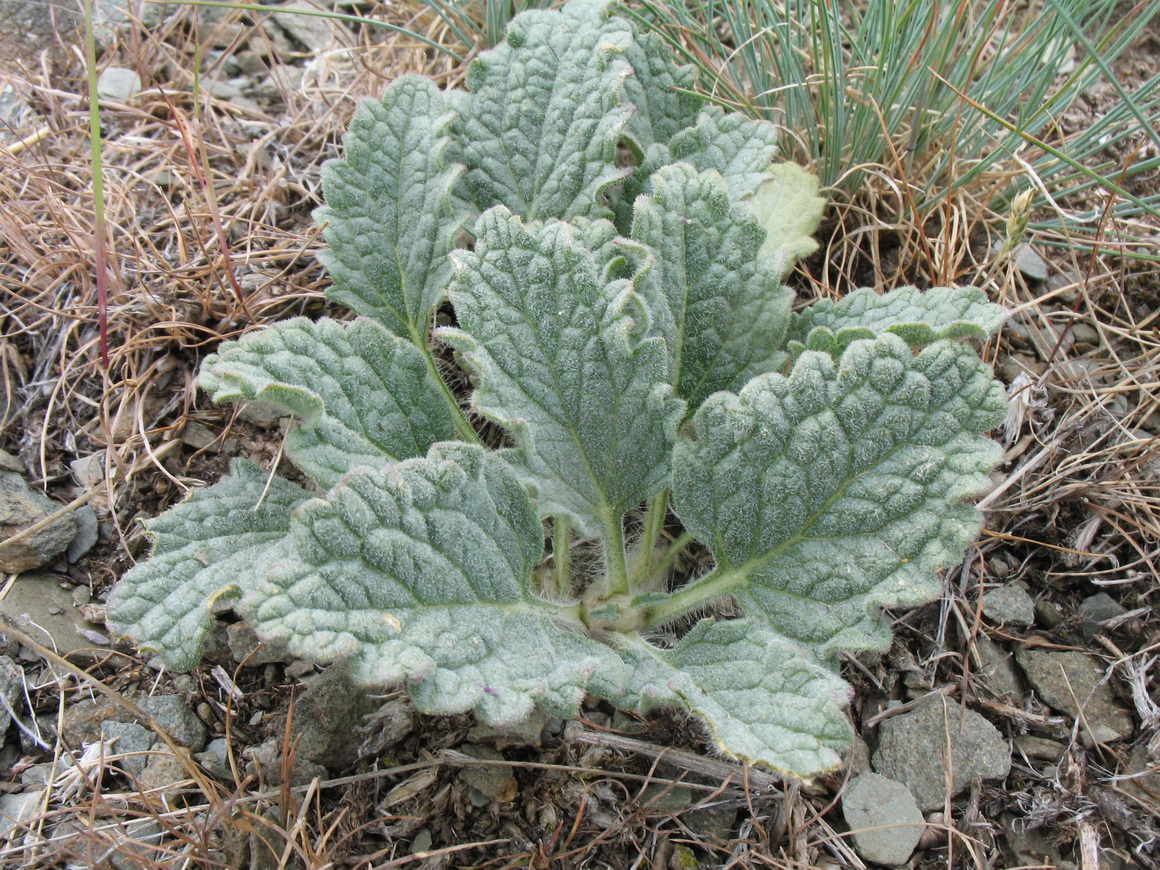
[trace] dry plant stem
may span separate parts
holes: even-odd
[[[86,49],[86,65],[89,93],[89,120],[92,173],[94,220],[95,264],[101,363],[107,369],[109,365],[108,342],[108,325],[107,248],[99,102],[97,87],[97,65],[93,15],[94,0],[84,0],[84,14]]]

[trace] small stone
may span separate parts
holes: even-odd
[[[101,98],[123,103],[127,101],[140,92],[142,85],[141,76],[136,72],[126,68],[112,66],[102,71],[97,82],[97,94]]]
[[[37,789],[18,793],[0,795],[0,838],[8,838],[18,824],[26,822],[39,813],[45,789]]]
[[[49,564],[68,548],[76,534],[76,522],[72,513],[67,513],[51,521],[29,536],[16,542],[0,545],[0,571],[8,573],[21,573]],[[61,506],[30,488],[20,474],[9,471],[0,471],[0,540],[4,540],[40,524],[57,511]]]
[[[208,743],[204,751],[195,755],[195,760],[212,775],[220,779],[227,780],[231,778],[232,774],[228,756],[228,744],[226,738],[216,738]]]
[[[879,746],[873,757],[874,768],[880,774],[909,786],[920,810],[933,810],[943,807],[946,796],[948,767],[951,774],[951,796],[957,795],[976,779],[1003,779],[1009,774],[1011,761],[1007,743],[995,726],[973,710],[962,710],[959,704],[940,695],[921,703],[911,711],[885,720],[881,723]],[[950,758],[946,755],[949,744]]]
[[[79,507],[73,513],[77,528],[76,535],[66,550],[66,557],[69,563],[73,564],[89,552],[99,542],[99,522],[95,512],[91,505],[86,504]]]
[[[1072,324],[1072,332],[1075,342],[1075,346],[1077,350],[1090,350],[1099,346],[1100,342],[1100,335],[1097,329],[1086,323],[1078,322]]]
[[[1044,282],[1048,276],[1048,263],[1042,256],[1037,253],[1031,245],[1025,243],[1018,246],[1015,250],[1015,267],[1029,280],[1035,282]]]
[[[1132,718],[1126,711],[1120,708],[1110,687],[1103,680],[1105,675],[1096,660],[1080,652],[1021,649],[1016,652],[1016,659],[1025,672],[1031,685],[1044,703],[1073,717],[1079,716],[1082,707],[1081,734],[1085,740],[1100,743],[1112,742],[1130,736],[1134,726]]]
[[[176,695],[158,695],[140,699],[137,704],[147,713],[177,742],[196,752],[204,748],[206,740],[206,728],[183,697]]]
[[[1035,617],[1039,625],[1048,630],[1058,627],[1064,620],[1064,615],[1059,605],[1046,599],[1038,599],[1035,603]]]
[[[4,736],[11,723],[11,717],[8,710],[17,708],[18,700],[23,695],[24,677],[24,671],[10,656],[2,655],[0,659],[0,693],[6,702],[4,706],[0,708],[0,745],[2,745]]]
[[[156,791],[161,794],[168,795],[184,787],[190,775],[183,761],[164,748],[158,747],[149,759],[137,779],[141,791]]]
[[[209,450],[216,453],[215,447],[218,440],[218,434],[205,425],[195,420],[188,420],[185,426],[182,438],[183,443],[197,450]]]
[[[469,731],[468,738],[474,743],[488,743],[501,750],[513,747],[539,747],[541,743],[541,736],[547,723],[547,717],[536,708],[527,718],[513,725],[502,727],[478,724]]]
[[[338,771],[348,768],[357,761],[360,741],[352,738],[365,716],[375,712],[379,705],[364,688],[354,684],[341,666],[332,666],[315,678],[300,696],[294,708],[291,741],[299,758]]]
[[[18,578],[0,604],[0,615],[15,625],[23,627],[34,640],[62,655],[67,655],[92,648],[93,644],[82,633],[99,628],[86,622],[82,614],[73,604],[70,591],[61,588],[57,576],[41,573],[27,573]]]
[[[1102,623],[1123,615],[1128,611],[1108,594],[1104,592],[1100,592],[1083,600],[1078,608],[1083,620],[1083,633],[1087,639],[1093,638],[1104,630]]]
[[[910,790],[902,783],[872,772],[862,774],[848,783],[842,797],[843,815],[853,835],[854,847],[864,859],[887,866],[896,867],[906,863],[925,831],[925,821]]]
[[[247,667],[255,667],[284,662],[290,660],[291,656],[283,642],[262,642],[250,627],[244,623],[231,623],[226,630],[231,657],[240,664],[244,662]]]
[[[1061,759],[1066,751],[1066,747],[1060,743],[1056,741],[1031,735],[1020,735],[1015,738],[1015,744],[1018,749],[1029,758],[1045,760],[1055,763]]]
[[[512,773],[512,768],[505,764],[468,765],[460,770],[460,778],[468,785],[482,794],[490,801],[505,803],[514,799],[518,792],[518,784]],[[463,744],[458,750],[471,757],[483,760],[502,761],[504,757],[492,747],[480,744]]]
[[[979,655],[981,666],[979,677],[985,686],[998,698],[1010,703],[1018,702],[1022,696],[1022,689],[1012,656],[985,634],[979,633],[975,640],[975,645]]]
[[[92,489],[103,481],[104,477],[105,451],[102,450],[92,454],[72,460],[69,465],[72,476],[78,485],[85,489]]]
[[[151,759],[146,754],[156,742],[156,736],[148,729],[138,724],[113,721],[106,721],[100,724],[102,736],[111,744],[111,752],[118,755],[130,755],[118,761],[118,766],[138,778]]]
[[[433,843],[432,835],[429,829],[423,828],[418,831],[414,836],[412,840],[411,847],[412,854],[422,853],[430,850]]]
[[[1034,602],[1028,593],[1019,586],[1013,584],[992,589],[983,594],[982,607],[984,615],[996,625],[1030,626],[1034,621],[1035,615]]]
[[[317,15],[318,7],[303,0],[293,0],[280,6],[279,11],[285,13],[274,16],[274,20],[278,26],[299,43],[309,49],[311,53],[316,54],[332,46],[335,39],[335,24],[333,20]]]

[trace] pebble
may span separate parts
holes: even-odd
[[[151,759],[146,753],[157,743],[157,736],[148,729],[135,723],[111,721],[106,721],[101,724],[101,734],[111,745],[110,752],[119,755],[124,754],[132,756],[118,760],[117,765],[138,778]]]
[[[979,633],[975,639],[975,647],[978,653],[981,667],[978,677],[983,683],[996,697],[1008,703],[1019,703],[1023,693],[1019,678],[1012,656],[985,634]]]
[[[1103,681],[1104,672],[1096,660],[1080,652],[1019,649],[1016,653],[1016,658],[1039,697],[1046,704],[1073,717],[1078,717],[1082,705],[1081,732],[1085,744],[1114,742],[1130,736],[1134,728],[1131,716],[1119,706],[1109,685]]]
[[[1080,604],[1078,609],[1083,620],[1082,630],[1085,638],[1090,639],[1101,633],[1104,629],[1102,623],[1125,614],[1127,610],[1105,592],[1099,592],[1083,600]]]
[[[925,819],[916,804],[914,796],[905,784],[871,772],[862,774],[848,783],[843,793],[842,804],[843,815],[853,835],[854,847],[862,858],[885,866],[896,867],[906,863],[925,830]]]
[[[97,82],[97,92],[99,97],[123,103],[127,102],[141,90],[142,84],[141,76],[133,70],[121,67],[112,66],[105,69],[101,72]]]
[[[961,710],[959,703],[939,695],[921,703],[912,711],[886,719],[881,724],[879,746],[873,757],[873,766],[877,772],[891,779],[908,784],[921,811],[939,809],[944,805],[947,785],[947,767],[951,770],[951,795],[956,795],[977,779],[1003,779],[1009,774],[1011,762],[1008,744],[994,725],[973,710]],[[946,757],[948,743],[951,758]]]
[[[18,701],[23,694],[24,671],[10,656],[2,655],[0,659],[0,693],[6,702],[4,706],[0,708],[0,744],[4,743],[3,738],[11,724],[12,718],[8,711],[10,709],[17,709]]]
[[[0,837],[7,838],[18,824],[26,821],[39,812],[45,789],[36,789],[19,793],[0,795]]]
[[[1012,584],[992,589],[983,594],[982,606],[983,614],[996,625],[1030,626],[1034,621],[1035,613],[1033,600],[1023,587]]]
[[[72,513],[66,513],[29,536],[17,542],[0,545],[0,572],[15,573],[29,571],[49,564],[65,551],[76,535],[76,521]],[[0,540],[5,540],[38,524],[57,511],[61,506],[28,486],[21,474],[4,469],[0,474]]]

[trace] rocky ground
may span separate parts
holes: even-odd
[[[674,714],[639,719],[594,703],[575,721],[534,718],[523,728],[498,732],[464,717],[419,717],[401,692],[374,697],[350,689],[339,669],[321,670],[262,644],[225,609],[201,665],[188,674],[168,674],[108,634],[102,598],[146,543],[135,521],[158,514],[192,485],[218,477],[232,455],[276,463],[284,425],[258,412],[213,408],[191,386],[199,357],[243,324],[227,275],[231,270],[259,321],[325,311],[309,212],[318,199],[318,164],[335,150],[352,94],[373,93],[385,74],[370,59],[453,78],[458,71],[416,47],[305,16],[251,19],[225,9],[156,19],[150,34],[103,8],[102,108],[118,269],[112,270],[111,366],[98,366],[95,291],[72,273],[88,254],[91,228],[85,106],[71,23],[13,12],[0,22],[27,50],[7,59],[0,91],[4,215],[0,215],[0,281],[6,282],[0,469],[0,616],[0,736],[0,866],[25,867],[868,867],[1152,867],[1160,864],[1160,721],[1155,670],[1160,640],[1156,615],[1160,404],[1155,397],[1159,292],[1155,263],[1068,253],[1036,238],[1010,264],[988,264],[986,240],[973,240],[957,278],[981,283],[1014,313],[999,342],[986,350],[1013,396],[1005,462],[986,501],[988,533],[946,577],[943,601],[899,615],[890,653],[847,658],[843,673],[858,689],[851,709],[860,738],[844,770],[803,786],[715,758],[698,729]],[[902,255],[911,247],[901,231],[860,247],[845,224],[829,223],[830,243],[794,277],[802,294],[871,282],[891,256],[903,284],[933,268]],[[196,147],[181,137],[195,125],[190,75],[194,45],[203,55],[208,118]],[[187,157],[198,146],[220,183],[207,195]],[[214,221],[225,215],[233,260],[215,247]],[[1154,33],[1133,58],[1157,56]],[[366,48],[361,67],[348,49]]]

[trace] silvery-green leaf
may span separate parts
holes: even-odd
[[[468,215],[453,206],[450,192],[460,169],[449,168],[443,157],[448,143],[447,128],[454,117],[444,95],[431,80],[417,76],[402,76],[390,84],[381,101],[361,102],[344,141],[345,158],[324,163],[322,181],[327,204],[315,212],[316,221],[327,223],[324,235],[331,248],[318,253],[333,280],[327,296],[379,322],[395,333],[420,347],[427,333],[430,310],[442,300],[451,273],[447,255]]]
[[[607,15],[608,0],[575,0],[558,11],[536,10],[524,12],[510,22],[505,43],[483,53],[468,66],[468,93],[456,92],[456,160],[466,165],[465,194],[479,212],[499,203],[527,219],[568,218],[579,215],[601,217],[608,211],[600,201],[601,190],[625,176],[625,171],[614,167],[618,141],[633,111],[621,96],[632,69],[623,57],[634,39],[626,21]]]
[[[898,336],[887,334],[876,340],[854,342],[836,363],[827,353],[805,352],[788,375],[770,374],[753,379],[738,395],[723,393],[711,397],[693,418],[693,433],[676,444],[673,489],[677,511],[686,527],[712,549],[718,567],[698,583],[698,595],[733,594],[749,616],[826,657],[840,649],[887,648],[891,636],[879,608],[921,604],[940,593],[936,571],[958,561],[981,527],[978,511],[964,500],[983,491],[1002,450],[981,434],[1002,421],[1006,404],[1003,390],[970,346],[945,340],[915,354]]]
[[[510,430],[518,448],[507,455],[519,475],[534,489],[542,515],[571,515],[584,536],[594,536],[620,522],[621,515],[667,485],[671,447],[683,406],[666,383],[667,364],[664,340],[646,336],[648,311],[627,280],[605,281],[605,268],[577,240],[577,229],[561,222],[526,225],[501,206],[481,216],[475,250],[455,255],[459,270],[451,295],[461,329],[440,331],[480,379],[472,401],[481,412]]]
[[[769,178],[760,184],[749,205],[767,234],[760,251],[761,257],[774,257],[786,272],[794,260],[810,255],[819,247],[813,236],[820,223],[826,201],[817,195],[819,186],[818,178],[795,164],[781,162],[769,168]]]
[[[733,200],[747,199],[752,196],[760,184],[769,177],[769,169],[777,153],[777,127],[770,122],[750,119],[738,113],[724,113],[719,107],[709,106],[700,112],[696,124],[682,128],[667,142],[658,141],[646,146],[640,163],[622,185],[611,190],[611,202],[617,225],[626,235],[630,229],[633,205],[640,194],[651,192],[651,177],[663,167],[680,162],[690,164],[700,171],[715,170],[724,178]]]
[[[245,599],[243,607],[259,636],[282,639],[296,655],[316,661],[349,660],[353,677],[367,685],[384,686],[405,680],[420,710],[435,714],[474,710],[489,723],[510,724],[525,718],[535,703],[559,715],[574,713],[587,687],[616,685],[623,668],[613,651],[577,632],[583,628],[568,609],[541,601],[532,594],[529,581],[543,550],[543,528],[520,482],[500,458],[477,447],[450,442],[434,445],[426,457],[375,470],[356,469],[323,498],[310,501],[294,512],[290,535],[266,581]]]
[[[130,636],[142,650],[156,652],[173,670],[188,670],[199,661],[204,636],[214,624],[213,605],[220,600],[239,597],[255,585],[270,562],[272,550],[288,534],[291,510],[310,496],[305,490],[283,479],[270,476],[254,464],[236,459],[228,475],[212,486],[194,491],[184,502],[144,524],[154,543],[152,557],[127,571],[108,598],[108,623],[112,631]]]
[[[633,69],[633,76],[627,79],[624,96],[635,110],[624,133],[641,154],[653,143],[667,143],[681,130],[694,124],[704,100],[692,92],[697,78],[696,66],[690,65],[678,66],[674,61],[674,51],[659,34],[650,33],[637,37],[626,53],[626,58]]]
[[[609,698],[616,705],[646,711],[657,707],[676,706],[687,709],[703,720],[716,746],[725,755],[805,780],[840,765],[840,752],[850,747],[853,732],[844,710],[851,688],[809,653],[753,620],[719,621],[704,619],[692,628],[672,650],[663,650],[640,642],[621,651],[628,667],[628,687],[622,695]]]
[[[798,353],[803,347],[836,355],[854,341],[889,333],[896,334],[913,347],[929,344],[940,339],[983,339],[995,333],[1006,317],[1006,309],[988,301],[985,292],[975,287],[943,287],[920,291],[913,287],[904,287],[881,295],[869,288],[858,289],[837,302],[822,300],[795,315],[792,321],[790,336]]]
[[[352,468],[423,455],[431,444],[455,437],[449,410],[420,350],[369,319],[343,323],[326,319],[314,322],[298,317],[249,334],[236,342],[227,342],[204,362],[198,381],[217,402],[261,400],[299,416],[300,421],[286,439],[287,455],[322,487],[330,487]]]
[[[758,257],[765,233],[746,204],[731,200],[726,184],[715,170],[699,172],[687,163],[665,167],[652,176],[652,193],[636,200],[632,237],[655,252],[655,263],[636,283],[652,315],[651,331],[664,337],[669,349],[670,376],[677,394],[695,408],[714,391],[740,389],[752,376],[781,367],[787,356],[783,352],[793,293],[780,285],[778,272],[771,261]]]
[[[739,113],[726,113],[719,107],[710,105],[702,111],[695,125],[679,131],[668,144],[668,162],[681,162],[690,163],[700,170],[715,169],[726,180],[732,199],[744,199],[752,196],[760,184],[765,181],[778,150],[778,127],[771,122],[751,119]]]

